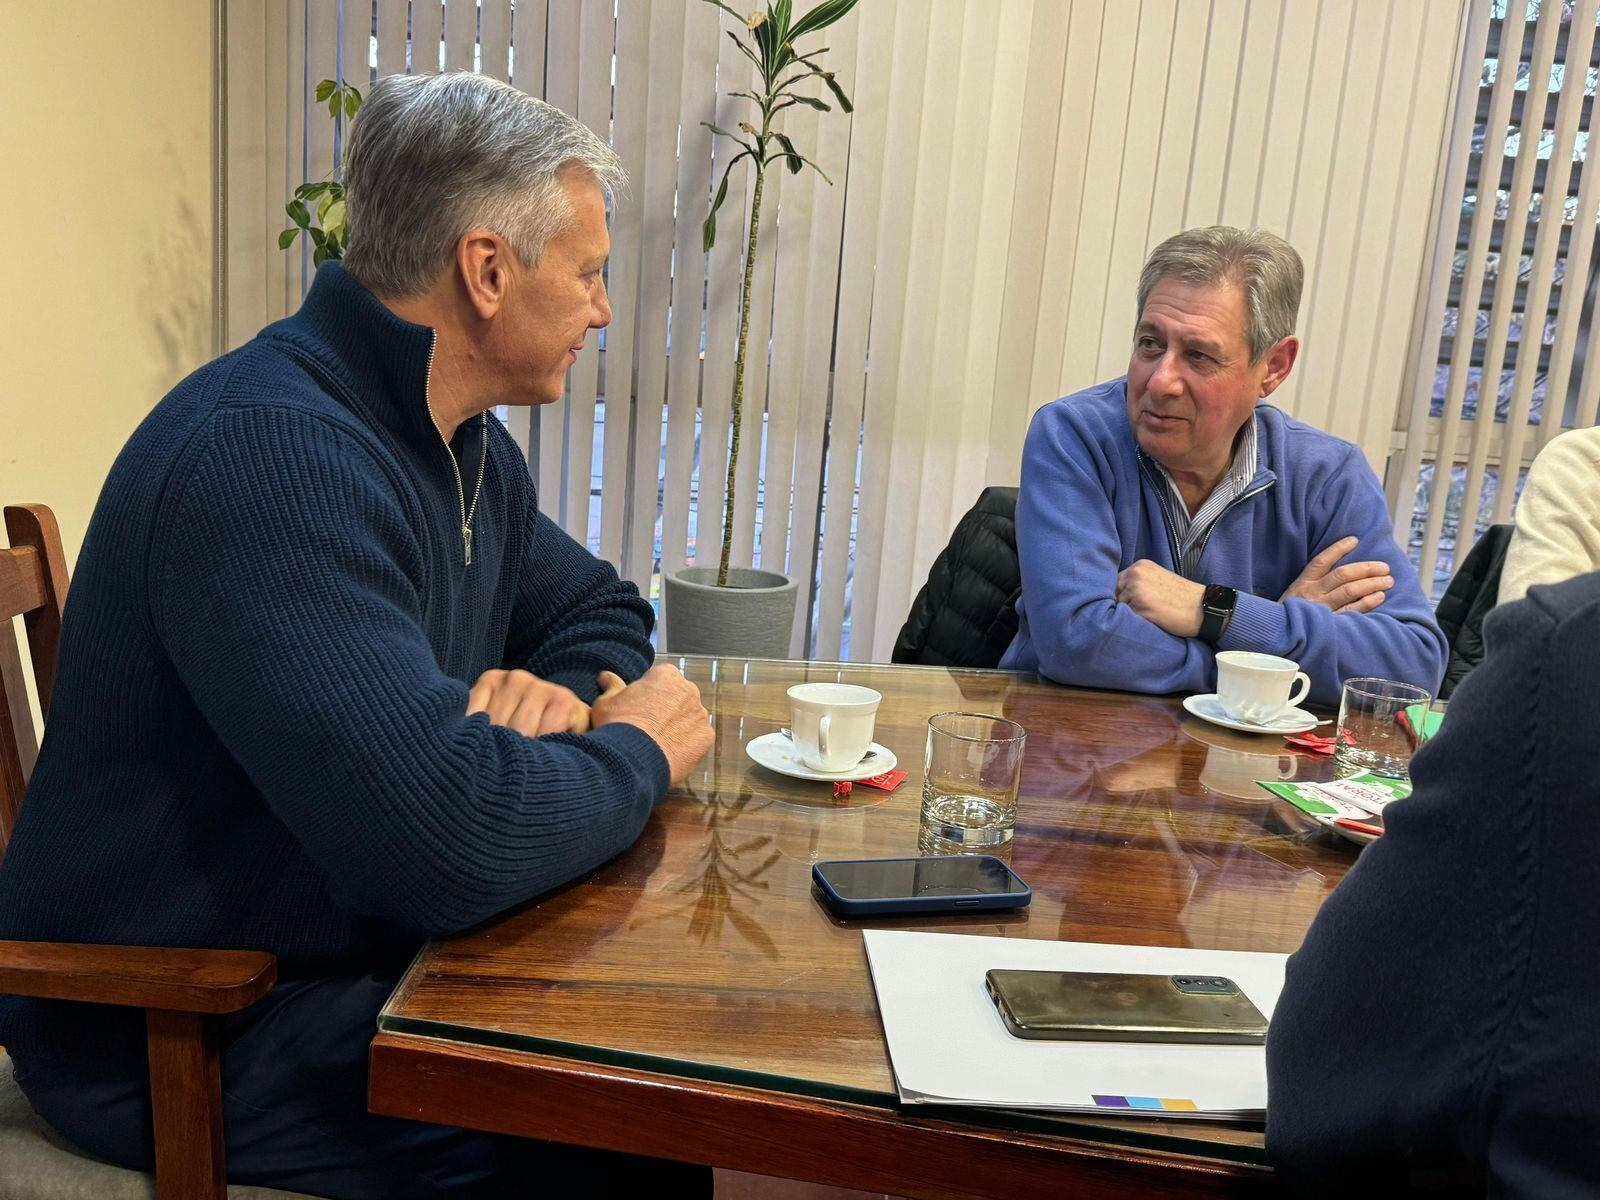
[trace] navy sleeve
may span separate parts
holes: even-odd
[[[1600,669],[1600,576],[1590,576],[1587,602],[1563,617],[1551,591],[1492,613],[1486,628],[1490,653],[1454,695],[1441,732],[1413,760],[1414,794],[1386,813],[1387,834],[1371,846],[1325,904],[1292,960],[1268,1036],[1268,1149],[1288,1183],[1309,1194],[1348,1195],[1353,1187],[1390,1195],[1402,1184],[1460,1183],[1495,1194],[1559,1197],[1596,1194],[1600,1161],[1592,1130],[1600,1113],[1592,1083],[1600,1074],[1600,1042],[1592,1034],[1595,997],[1600,986],[1592,902],[1600,881],[1600,785],[1591,761],[1600,714],[1592,691]]]
[[[531,739],[466,713],[467,686],[441,672],[420,623],[421,552],[399,489],[359,441],[322,420],[276,409],[246,407],[218,413],[181,464],[164,505],[151,565],[154,624],[182,682],[215,732],[287,828],[325,873],[335,902],[353,912],[384,918],[429,935],[454,932],[583,873],[631,844],[669,784],[666,758],[642,730],[620,723],[588,735]]]
[[[520,668],[569,688],[587,702],[592,702],[598,692],[597,674],[608,669],[632,682],[651,667],[654,652],[649,640],[655,613],[631,582],[621,580],[612,566],[598,558],[537,509],[532,488],[528,488],[526,532],[511,618],[504,666]]]
[[[1448,657],[1447,643],[1435,620],[1417,572],[1393,537],[1393,525],[1382,488],[1360,449],[1353,446],[1316,501],[1320,528],[1313,528],[1314,554],[1346,537],[1356,536],[1360,543],[1343,561],[1381,561],[1387,563],[1395,582],[1381,606],[1372,612],[1338,614],[1314,601],[1240,594],[1233,618],[1218,643],[1218,649],[1254,650],[1295,659],[1311,679],[1310,702],[1336,707],[1346,678],[1369,676],[1399,680],[1436,692]]]

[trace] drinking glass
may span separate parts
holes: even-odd
[[[929,717],[922,802],[922,836],[967,848],[996,846],[1009,842],[1013,834],[1026,731],[1018,723],[992,715],[963,712],[945,712]]]
[[[1363,772],[1398,778],[1409,778],[1409,762],[1420,741],[1432,698],[1428,690],[1405,683],[1378,678],[1360,677],[1346,680],[1341,699],[1335,755],[1336,774],[1342,777]]]

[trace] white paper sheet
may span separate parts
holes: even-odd
[[[1265,1049],[1259,1046],[1043,1041],[1016,1038],[1007,1031],[984,987],[985,971],[996,968],[1216,975],[1231,978],[1269,1020],[1283,984],[1286,954],[1146,947],[869,929],[863,936],[897,1085],[903,1103],[953,1104],[1181,1117],[1260,1117],[1266,1106]]]

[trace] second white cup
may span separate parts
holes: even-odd
[[[876,713],[881,701],[881,694],[870,688],[843,683],[818,682],[797,684],[788,689],[792,712],[791,729],[797,752],[806,766],[818,771],[833,772],[845,771],[859,763],[871,745]]]
[[[1281,716],[1305,698],[1310,686],[1309,678],[1294,661],[1276,656],[1246,651],[1223,651],[1216,655],[1218,701],[1223,710],[1233,719],[1255,723],[1267,723]]]

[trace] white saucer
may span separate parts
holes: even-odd
[[[1290,735],[1308,731],[1319,726],[1319,719],[1303,708],[1292,708],[1274,721],[1264,724],[1234,719],[1224,712],[1215,693],[1192,695],[1184,698],[1182,704],[1187,711],[1203,720],[1222,727],[1250,733]]]
[[[874,741],[869,747],[868,755],[856,767],[838,772],[825,772],[812,769],[801,760],[793,742],[780,732],[772,732],[752,739],[746,746],[747,755],[758,764],[778,773],[800,779],[829,782],[856,781],[872,778],[894,768],[897,762],[896,754]]]

